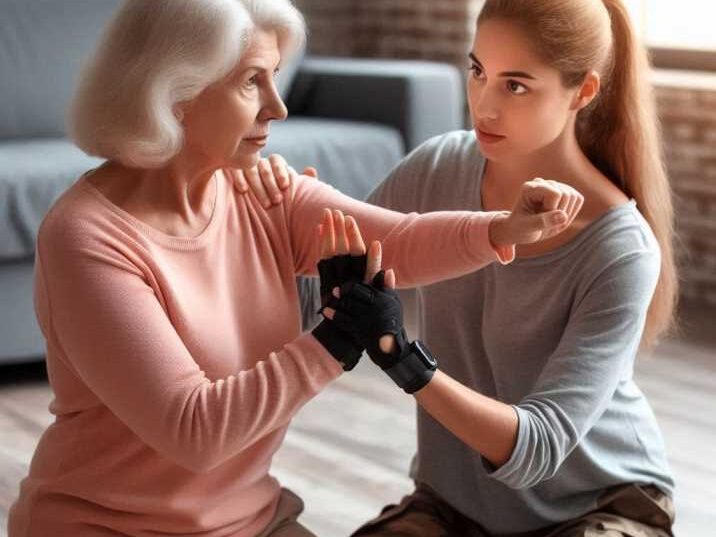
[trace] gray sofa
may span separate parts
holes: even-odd
[[[82,60],[92,50],[107,19],[121,2],[113,0],[0,0],[0,364],[44,359],[44,340],[36,324],[32,298],[33,257],[37,230],[48,208],[83,172],[100,164],[102,160],[85,155],[65,137],[64,116]],[[289,107],[290,119],[274,125],[266,153],[279,152],[298,170],[309,164],[318,168],[321,178],[351,196],[363,199],[407,151],[433,135],[462,127],[463,106],[461,75],[454,67],[434,63],[301,57],[280,81],[280,90]],[[315,298],[315,279],[299,279],[304,311],[304,326],[316,321],[311,312]]]

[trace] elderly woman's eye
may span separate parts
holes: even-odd
[[[469,69],[472,73],[472,76],[477,79],[479,79],[482,75],[483,71],[482,70],[478,65],[474,64],[469,67]]]

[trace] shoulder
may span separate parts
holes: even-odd
[[[91,222],[95,219],[96,207],[89,191],[82,183],[84,179],[80,178],[55,201],[43,218],[38,231],[38,245],[61,242],[65,247],[76,240],[91,235]]]
[[[102,202],[102,195],[84,182],[84,178],[80,178],[56,200],[44,217],[39,227],[37,238],[36,248],[46,262],[67,264],[82,259],[93,258],[97,259],[114,257],[131,249],[136,249],[136,238],[131,233],[127,226],[121,226],[121,219],[114,214],[107,204]]]
[[[601,250],[611,259],[619,258],[623,256],[637,254],[651,256],[660,256],[659,246],[655,236],[649,224],[639,210],[636,201],[632,199],[627,202],[612,209],[602,217],[603,221],[600,226],[598,220],[594,239],[599,241],[602,246]]]
[[[602,293],[605,289],[626,300],[628,296],[643,295],[650,297],[658,279],[661,265],[661,253],[659,245],[647,221],[639,211],[635,201],[631,200],[627,203],[616,207],[592,224],[593,230],[587,230],[587,235],[580,246],[585,255],[583,260],[586,279],[592,287],[599,282]]]
[[[479,163],[482,158],[479,152],[479,148],[473,131],[459,130],[436,136],[424,142],[408,154],[395,168],[393,172],[421,172],[429,175],[435,171],[450,168],[460,169],[466,166],[473,166]]]
[[[438,164],[442,163],[446,160],[451,163],[456,159],[470,159],[478,156],[478,147],[474,131],[460,130],[438,135],[427,140],[413,150],[403,159],[402,163],[410,164],[414,162]]]
[[[453,196],[460,197],[460,191],[467,187],[474,186],[476,170],[481,166],[483,159],[473,131],[460,130],[447,133],[429,139],[416,148],[400,161],[387,177],[370,195],[368,200],[373,203],[405,212],[435,210],[429,204]]]

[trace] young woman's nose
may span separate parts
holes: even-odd
[[[475,109],[479,118],[485,120],[493,120],[497,119],[499,115],[498,108],[495,98],[490,90],[484,89],[475,95]]]

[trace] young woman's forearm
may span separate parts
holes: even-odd
[[[498,468],[509,460],[516,442],[518,429],[518,416],[512,407],[483,395],[466,387],[439,370],[437,370],[429,383],[415,395],[417,402],[435,419],[456,436]]]

